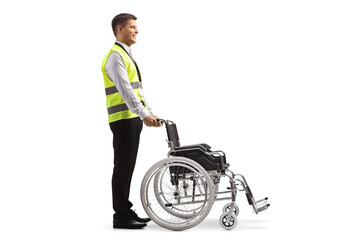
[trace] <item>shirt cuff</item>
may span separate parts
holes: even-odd
[[[144,108],[142,108],[139,112],[139,114],[138,114],[141,120],[143,120],[148,116],[150,115],[148,111]]]

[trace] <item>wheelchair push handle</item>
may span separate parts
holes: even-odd
[[[174,124],[174,122],[171,122],[173,121],[158,118],[156,119],[158,123],[159,122],[167,124],[169,123]]]

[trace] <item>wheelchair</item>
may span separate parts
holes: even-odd
[[[219,218],[219,222],[222,227],[227,230],[233,229],[238,224],[237,216],[239,213],[239,208],[235,203],[238,191],[244,191],[248,202],[252,207],[256,214],[265,210],[270,206],[267,197],[255,202],[254,198],[249,186],[246,181],[244,176],[240,174],[234,174],[229,168],[230,164],[226,162],[226,157],[224,151],[212,151],[210,146],[204,143],[191,145],[181,146],[177,130],[176,124],[169,120],[157,119],[165,124],[168,138],[167,142],[170,149],[168,157],[156,163],[148,170],[143,179],[141,186],[141,200],[144,210],[155,223],[164,228],[177,231],[189,229],[197,225],[203,221],[209,213],[214,202],[222,200],[231,200],[223,208],[223,212]],[[229,178],[229,187],[224,191],[219,191],[220,178]]]

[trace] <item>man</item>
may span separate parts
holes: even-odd
[[[113,133],[114,165],[112,183],[113,206],[115,213],[113,216],[113,228],[121,228],[138,229],[146,226],[146,222],[151,220],[148,218],[139,218],[135,212],[131,209],[133,205],[129,200],[130,185],[138,150],[140,135],[144,122],[146,126],[150,126],[157,127],[163,125],[155,119],[159,118],[153,115],[143,93],[141,75],[138,67],[131,53],[130,46],[136,43],[136,39],[138,32],[135,16],[130,14],[119,14],[112,19],[112,27],[116,40],[115,44],[106,55],[102,63],[102,69],[105,87],[109,124]]]

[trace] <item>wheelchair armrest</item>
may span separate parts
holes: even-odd
[[[221,169],[225,169],[229,167],[231,165],[227,163],[226,162],[226,156],[224,152],[222,151],[211,151],[213,152],[209,152],[205,153],[211,156],[218,155],[219,155],[220,159],[220,167]]]
[[[187,145],[173,148],[176,150],[182,150],[194,148],[199,148],[203,150],[205,152],[210,152],[208,151],[212,148],[207,144],[203,143],[201,144],[197,144]]]
[[[207,154],[212,156],[215,155],[224,156],[225,158],[225,153],[222,151],[209,151],[211,152],[207,152]]]

